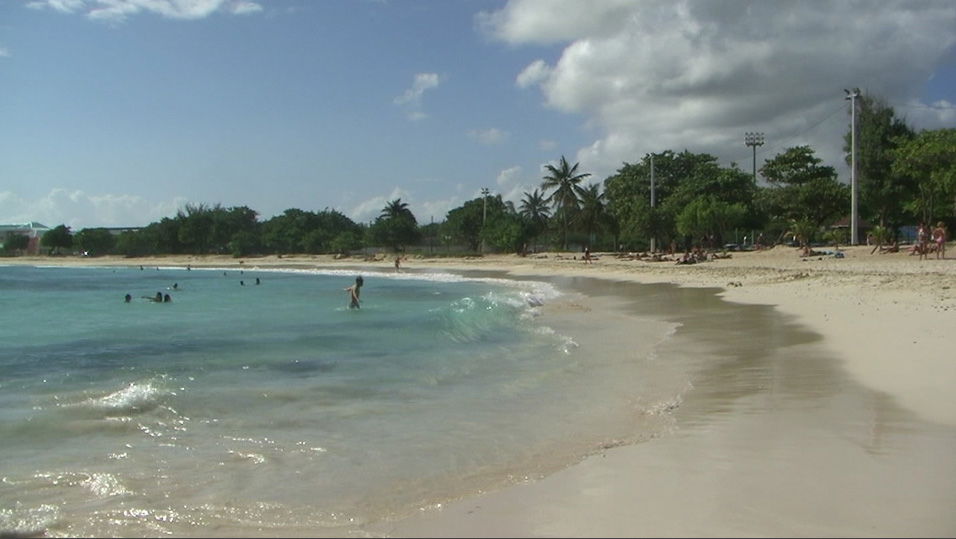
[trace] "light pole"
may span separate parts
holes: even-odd
[[[856,124],[856,100],[861,96],[859,88],[854,88],[852,91],[844,89],[846,95],[845,99],[851,101],[851,191],[850,245],[859,245],[858,236],[858,194],[856,156],[857,149]]]
[[[652,209],[652,217],[653,215],[653,209],[655,206],[655,181],[654,158],[653,152],[650,156],[650,206]],[[652,253],[656,253],[656,239],[652,231],[652,235],[650,241],[650,249]]]
[[[753,177],[755,184],[757,180],[756,167],[756,147],[764,145],[764,133],[750,132],[745,133],[745,145],[753,148]]]
[[[483,214],[481,234],[482,234],[481,243],[481,254],[483,254],[485,249],[484,231],[487,211],[487,197],[489,193],[489,188],[482,188],[481,192],[483,199]]]

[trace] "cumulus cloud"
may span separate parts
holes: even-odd
[[[410,196],[409,192],[396,186],[389,195],[376,196],[365,200],[357,204],[347,213],[351,219],[357,222],[367,222],[374,219],[380,215],[382,211],[388,203],[396,199],[401,199],[405,204],[410,204]]]
[[[540,83],[548,78],[551,74],[552,70],[544,61],[539,59],[534,61],[517,75],[516,82],[519,87],[524,88]]]
[[[83,191],[55,188],[42,197],[32,199],[24,197],[12,191],[0,191],[0,214],[5,222],[15,223],[35,221],[51,227],[64,224],[75,230],[92,227],[121,227],[142,226],[175,215],[177,210],[185,206],[187,199],[179,197],[167,201],[151,202],[135,195],[121,194],[89,194]],[[65,222],[63,216],[69,216]]]
[[[40,9],[50,9],[64,13],[84,13],[89,19],[114,22],[122,22],[131,16],[143,12],[157,14],[168,18],[194,20],[204,18],[218,12],[240,15],[262,11],[262,4],[249,0],[34,0],[26,4],[30,7]]]
[[[478,130],[472,130],[468,132],[468,137],[484,145],[493,145],[503,143],[508,137],[508,133],[496,128],[488,128],[490,129]]]
[[[559,59],[536,59],[516,75],[516,87],[539,89],[546,106],[565,113],[582,115],[599,136],[576,153],[581,166],[602,178],[614,172],[624,162],[636,162],[646,153],[670,149],[712,153],[726,164],[733,161],[747,165],[751,150],[744,145],[744,132],[764,131],[767,143],[758,156],[796,144],[809,144],[831,165],[843,167],[842,137],[849,127],[848,107],[842,89],[855,87],[886,99],[890,104],[903,103],[896,114],[921,123],[916,128],[944,125],[953,113],[952,104],[921,104],[916,98],[938,63],[956,44],[956,13],[950,0],[924,2],[828,1],[663,0],[582,2],[578,0],[510,0],[501,10],[479,14],[478,23],[491,37],[514,45],[565,44]]]
[[[451,210],[461,206],[465,202],[458,196],[452,196],[445,199],[428,201],[412,207],[412,210],[421,225],[428,224],[433,219],[437,222],[443,221]]]
[[[501,171],[498,175],[496,181],[500,187],[505,187],[514,183],[520,176],[523,169],[519,166],[515,166]]]
[[[416,120],[421,120],[427,116],[421,111],[422,101],[422,97],[425,91],[438,87],[440,80],[439,74],[431,73],[418,73],[415,76],[411,87],[406,90],[402,95],[394,98],[393,102],[397,105],[405,107],[409,119]]]

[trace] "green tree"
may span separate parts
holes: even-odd
[[[529,225],[529,231],[531,238],[535,243],[533,247],[536,251],[537,247],[536,242],[541,233],[547,228],[550,217],[550,210],[544,195],[536,188],[532,193],[524,192],[524,196],[519,207],[519,215],[527,221]]]
[[[789,148],[766,162],[760,170],[770,185],[761,197],[763,205],[771,218],[780,223],[809,222],[810,226],[818,228],[823,225],[830,224],[848,213],[850,201],[850,191],[848,186],[839,182],[835,170],[831,167],[821,165],[822,160],[816,157],[812,149],[807,146],[798,146]]]
[[[908,207],[919,219],[928,224],[933,223],[938,217],[951,218],[956,214],[956,128],[922,131],[915,136],[902,142],[894,152],[893,171],[900,176],[908,178],[917,185],[916,196],[909,202]]]
[[[362,245],[362,233],[361,228],[357,227],[356,230],[347,230],[341,232],[333,238],[329,245],[329,250],[334,253],[339,254],[347,254],[355,250],[361,249]]]
[[[29,236],[22,234],[14,234],[7,237],[4,241],[3,248],[6,253],[11,254],[20,254],[28,248],[29,244]]]
[[[41,245],[49,249],[50,254],[60,254],[62,249],[70,249],[73,245],[73,237],[69,228],[61,224],[46,232],[41,239]]]
[[[466,202],[460,207],[450,210],[446,216],[444,231],[452,241],[464,243],[472,251],[477,251],[480,245],[485,201],[480,197]],[[493,221],[494,211],[492,211],[495,203],[491,202],[492,209],[490,213]]]
[[[591,174],[589,173],[578,173],[578,162],[571,166],[562,154],[558,167],[548,164],[544,166],[548,173],[544,176],[541,186],[545,192],[551,191],[547,201],[552,205],[562,226],[562,248],[567,251],[567,236],[571,220],[579,208],[579,199],[582,189],[580,183]]]
[[[524,221],[514,212],[496,212],[495,218],[489,220],[482,234],[487,244],[494,250],[518,253],[522,252],[524,247],[531,235],[530,225]]]
[[[212,210],[213,231],[212,236],[212,249],[215,253],[228,251],[237,256],[242,256],[252,254],[259,251],[261,240],[260,225],[257,220],[258,214],[253,210],[245,206],[233,207],[225,209],[217,205]],[[237,255],[237,251],[243,254]]]
[[[740,225],[743,221],[747,212],[746,207],[740,203],[733,204],[719,200],[709,194],[695,199],[688,204],[677,217],[677,229],[680,234],[696,238],[704,236],[716,238],[718,245],[723,243],[723,239],[728,231]]]
[[[916,196],[917,186],[911,177],[894,169],[893,164],[896,158],[896,149],[915,135],[902,119],[896,118],[894,109],[876,96],[864,95],[857,102],[858,149],[857,160],[860,214],[894,230],[903,224],[906,219],[903,201],[911,200]],[[849,128],[844,138],[844,151],[847,164],[851,163],[851,135]]]
[[[609,215],[606,208],[604,193],[600,192],[600,184],[590,184],[580,190],[580,206],[578,218],[579,223],[586,235],[588,243],[593,246],[595,242],[594,232],[606,227]]]
[[[493,196],[481,197],[466,201],[463,205],[448,212],[443,229],[444,233],[450,241],[457,243],[463,243],[472,251],[478,251],[483,238],[492,248],[511,250],[512,246],[506,241],[500,239],[501,231],[496,225],[497,222],[519,217],[510,204],[502,200],[501,194]],[[523,227],[521,235],[526,240],[530,238],[530,231]]]
[[[104,228],[84,228],[77,233],[74,238],[74,243],[78,249],[94,256],[108,254],[112,251],[116,244],[116,237]]]
[[[176,219],[180,224],[178,231],[178,239],[186,251],[195,254],[205,254],[209,252],[209,248],[213,241],[213,229],[214,217],[212,208],[203,203],[196,204],[187,204],[184,209],[178,210]]]
[[[262,224],[262,245],[267,251],[280,254],[287,254],[301,252],[303,239],[309,227],[312,216],[311,212],[306,212],[300,209],[293,208],[285,210],[281,215],[275,216]]]
[[[407,204],[402,202],[400,198],[389,201],[373,224],[371,232],[373,238],[376,242],[387,246],[398,252],[403,250],[406,245],[416,243],[420,237],[417,221]]]
[[[722,169],[718,166],[716,157],[708,154],[696,154],[685,150],[679,154],[669,150],[660,153],[646,154],[639,163],[631,164],[627,163],[612,176],[604,181],[607,210],[614,218],[622,240],[631,245],[645,246],[651,237],[666,243],[681,236],[676,225],[677,216],[695,199],[702,196],[708,196],[730,203],[742,203],[748,208],[752,206],[755,190],[751,176],[743,173],[737,169]],[[651,180],[651,165],[653,161],[655,204],[653,208],[650,204]]]

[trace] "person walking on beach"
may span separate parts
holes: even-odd
[[[400,266],[401,260],[400,256],[397,255],[394,262],[395,271],[400,273]]]
[[[584,249],[584,260],[585,264],[591,264],[592,262],[591,255],[589,247],[586,246]]]
[[[933,240],[936,244],[936,255],[937,259],[945,259],[945,252],[946,232],[944,222],[939,221],[933,231]]]
[[[344,290],[348,292],[350,301],[349,308],[352,309],[360,309],[360,290],[364,283],[362,276],[356,276],[355,284],[344,289]]]

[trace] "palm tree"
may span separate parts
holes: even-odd
[[[600,227],[607,219],[607,213],[605,203],[605,194],[599,191],[600,186],[597,184],[591,184],[580,190],[580,209],[579,218],[581,223],[584,227],[589,243],[593,243],[592,233],[595,229]]]
[[[411,214],[407,203],[401,202],[400,197],[387,203],[385,207],[381,210],[380,216],[383,218],[392,219]]]
[[[547,200],[562,217],[563,235],[563,248],[567,250],[567,235],[571,214],[579,208],[579,196],[582,190],[579,184],[591,173],[577,173],[578,162],[571,167],[562,154],[558,168],[548,163],[545,167],[548,173],[544,178],[541,186],[545,191],[553,190]]]
[[[521,202],[519,214],[530,223],[533,231],[533,236],[535,240],[546,227],[550,214],[550,210],[547,202],[543,194],[536,188],[532,193],[524,192],[524,197]],[[536,244],[532,247],[536,250]]]
[[[375,240],[390,246],[397,252],[404,250],[404,246],[418,241],[420,237],[416,219],[406,203],[404,203],[398,198],[387,203],[373,226],[372,233]]]

